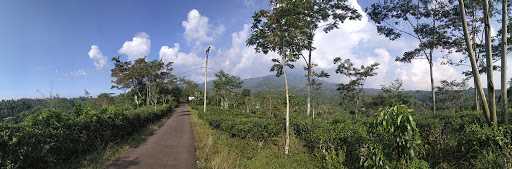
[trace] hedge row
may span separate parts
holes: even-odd
[[[204,113],[200,112],[199,117],[207,122],[213,128],[220,130],[229,134],[233,137],[253,139],[259,141],[266,141],[277,136],[282,133],[284,126],[272,117],[268,116],[259,116],[254,114],[246,113],[242,113],[234,112],[230,110],[224,110],[216,108],[209,108],[208,112]]]
[[[79,158],[110,143],[115,142],[160,119],[171,111],[169,110],[172,106],[166,105],[155,107],[145,107],[133,110],[123,111],[122,109],[110,107],[99,111],[94,111],[90,109],[79,108],[72,112],[68,112],[52,110],[45,110],[27,117],[22,123],[16,124],[0,124],[0,168],[29,168],[33,169],[46,168],[61,168],[63,164],[68,163],[72,160]]]

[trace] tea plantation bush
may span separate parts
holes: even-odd
[[[332,154],[337,154],[338,159],[344,159],[343,165],[349,168],[428,168],[428,163],[417,159],[417,155],[421,141],[419,132],[411,115],[411,110],[403,106],[395,106],[380,111],[376,117],[367,122],[361,121],[351,121],[338,119],[330,121],[310,120],[304,120],[296,121],[293,126],[296,134],[300,139],[304,141],[306,147],[320,159],[324,168],[331,168],[336,161],[331,160]]]
[[[339,154],[339,152],[344,152],[343,157],[345,160],[344,166],[357,166],[359,163],[359,156],[358,151],[361,146],[368,141],[367,133],[367,129],[362,123],[340,120],[335,120],[327,122],[318,120],[311,120],[304,119],[300,120],[295,120],[292,125],[297,137],[304,141],[305,146],[313,153],[326,163],[322,164],[327,168],[333,164],[328,162],[331,161],[329,157],[333,154]]]
[[[485,119],[479,114],[471,112],[469,113],[445,114],[422,116],[418,116],[418,125],[424,145],[424,150],[423,159],[429,162],[431,167],[436,168],[512,168],[511,163],[511,142],[512,138],[509,133],[512,133],[511,127],[507,125],[494,127],[486,125]]]
[[[124,109],[114,107],[110,107],[97,111],[82,107],[77,106],[73,112],[67,112],[56,110],[45,110],[31,115],[26,118],[19,124],[0,124],[0,168],[29,168],[33,169],[46,168],[57,168],[61,167],[63,163],[68,163],[72,160],[82,157],[88,153],[113,142],[117,141],[154,122],[160,119],[170,112],[173,106],[164,105],[156,107],[150,106],[132,110],[121,111]]]
[[[277,136],[283,132],[284,126],[282,123],[278,123],[276,119],[270,116],[252,114],[250,113],[240,113],[236,111],[224,109],[217,108],[213,107],[208,109],[206,113],[199,112],[199,117],[207,122],[213,128],[220,130],[229,134],[233,137],[252,139],[259,141],[266,141]]]

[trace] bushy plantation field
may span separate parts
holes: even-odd
[[[76,106],[74,110],[70,111],[54,110],[45,110],[31,115],[25,118],[19,123],[0,123],[0,168],[28,168],[32,169],[55,168],[62,168],[65,164],[84,156],[91,152],[101,148],[110,143],[118,141],[154,122],[157,121],[172,111],[174,104],[166,104],[168,105],[149,106],[133,109],[129,107],[119,106],[110,106],[99,110],[95,110],[82,106]]]
[[[381,110],[375,115],[356,119],[349,116],[330,116],[326,118],[321,117],[313,119],[302,114],[294,114],[291,119],[293,135],[306,149],[305,153],[313,159],[310,163],[316,163],[319,167],[328,169],[333,168],[459,168],[511,168],[512,146],[512,126],[508,125],[493,127],[486,126],[480,114],[472,113],[467,113],[427,115],[420,115],[405,106],[393,106]],[[259,143],[264,146],[271,144],[280,144],[273,141],[284,135],[284,118],[283,113],[247,113],[241,109],[223,109],[216,107],[209,107],[208,112],[197,111],[199,117],[214,129],[227,134],[233,139],[241,139]],[[201,106],[193,106],[197,110],[202,110]]]

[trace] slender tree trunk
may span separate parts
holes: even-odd
[[[307,113],[308,117],[310,115],[311,105],[311,74],[312,68],[311,61],[312,51],[312,47],[310,44],[308,58],[307,69],[308,73],[307,71]]]
[[[150,99],[149,101],[150,98],[150,87],[148,84],[146,92],[146,106],[150,105],[149,104]]]
[[[497,123],[496,110],[495,92],[495,88],[493,78],[493,70],[492,49],[490,21],[490,17],[489,2],[488,0],[484,0],[484,19],[485,41],[486,51],[487,81],[487,85],[489,100],[488,99],[490,108],[489,109],[491,114],[490,118],[492,123]]]
[[[248,114],[249,110],[249,105],[248,98],[246,98],[246,111]]]
[[[433,69],[433,63],[432,50],[430,50],[430,54],[429,55],[430,59],[428,60],[429,62],[430,77],[431,87],[432,103],[433,103],[432,108],[433,114],[436,114],[436,101],[435,88],[434,84]]]
[[[507,68],[506,66],[507,62],[506,56],[507,54],[507,38],[508,34],[507,30],[508,20],[508,10],[507,8],[508,4],[508,0],[503,0],[502,3],[502,43],[501,64],[501,82],[502,114],[503,114],[505,123],[508,123],[508,103],[506,82],[507,78],[506,72]]]
[[[289,100],[288,85],[286,69],[286,65],[284,64],[283,65],[283,72],[285,84],[285,88],[286,102],[286,132],[285,149],[285,154],[288,154],[289,150],[289,120],[290,122],[289,116],[290,112],[289,111],[290,107]],[[284,63],[284,61],[282,62]]]
[[[474,93],[475,97],[474,95],[475,103],[475,107],[476,111],[480,111],[480,106],[478,94],[478,89],[475,87],[475,91],[474,89],[475,95]],[[474,84],[475,85],[473,86],[477,86],[475,82]]]
[[[468,56],[469,56],[473,75],[475,84],[478,91],[478,95],[480,99],[482,104],[483,114],[485,118],[486,118],[488,122],[490,119],[490,115],[489,108],[486,97],[482,88],[482,85],[480,79],[480,75],[478,70],[478,66],[476,62],[475,55],[472,44],[471,40],[469,39],[469,35],[467,25],[465,10],[464,5],[464,0],[458,0],[459,4],[459,7],[463,29],[465,42],[466,44]]]

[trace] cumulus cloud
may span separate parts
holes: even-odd
[[[184,34],[185,38],[188,42],[193,43],[197,45],[204,43],[210,43],[213,41],[214,37],[219,35],[224,31],[224,27],[222,25],[216,26],[209,24],[209,20],[208,17],[204,16],[201,15],[198,10],[194,9],[190,10],[187,15],[187,20],[183,21],[182,20],[182,25],[185,29],[185,33]]]
[[[151,42],[149,38],[149,35],[144,32],[139,32],[141,33],[138,33],[133,37],[131,41],[125,41],[121,48],[118,51],[118,53],[124,55],[128,56],[129,61],[130,60],[135,60],[141,58],[143,58],[149,55],[151,46]]]
[[[335,67],[332,60],[336,57],[351,59],[356,65],[376,63],[380,64],[377,76],[369,78],[364,87],[379,88],[395,79],[404,79],[406,89],[417,89],[430,90],[429,68],[425,60],[415,60],[411,63],[401,63],[394,61],[395,57],[401,55],[406,51],[414,48],[419,44],[409,39],[391,41],[378,34],[375,27],[356,0],[349,1],[363,16],[361,20],[347,21],[340,25],[340,29],[335,29],[328,33],[318,30],[314,39],[313,63],[319,64],[317,68],[328,71],[332,76],[329,81],[337,83],[344,80],[341,76],[334,73]],[[242,29],[231,34],[231,45],[224,49],[213,49],[210,56],[209,67],[210,77],[215,72],[221,70],[245,78],[262,76],[272,74],[268,71],[272,63],[271,59],[278,56],[274,54],[265,55],[257,53],[253,48],[244,44],[250,33],[250,24],[245,24]],[[179,44],[172,46],[162,46],[159,58],[165,62],[175,62],[176,73],[193,80],[201,81],[203,77],[204,51],[200,50],[182,51]],[[185,32],[185,37],[188,42],[194,42],[198,44],[212,41],[216,38],[211,34],[211,27],[206,16],[202,16],[197,10],[193,10],[188,13],[187,20],[182,22]],[[460,76],[460,70],[455,67],[442,64],[444,60],[440,58],[435,60],[434,69],[434,76],[437,85],[442,80],[453,80]],[[299,60],[296,64],[296,71],[301,71],[305,61]]]
[[[105,66],[107,61],[105,56],[103,54],[99,47],[95,45],[92,45],[90,48],[89,53],[88,51],[89,58],[93,60],[94,64],[97,69],[101,69]]]
[[[408,89],[415,89],[430,90],[430,80],[428,63],[424,60],[415,60],[411,63],[401,63],[394,61],[395,57],[401,55],[406,51],[417,47],[418,43],[409,39],[403,39],[391,41],[378,34],[375,27],[356,0],[350,0],[351,5],[362,14],[361,20],[348,20],[340,25],[340,29],[336,29],[328,33],[317,30],[313,45],[317,48],[313,53],[313,62],[317,64],[320,69],[326,70],[333,75],[329,81],[338,83],[344,79],[334,73],[335,66],[332,61],[336,57],[351,59],[356,65],[376,63],[380,63],[377,76],[369,78],[365,87],[377,88],[390,82],[395,79],[401,79],[405,81],[404,86]],[[443,59],[436,59],[434,66],[434,72],[435,84],[439,84],[440,80],[454,80],[460,76],[460,71],[456,68],[452,66],[443,64]]]
[[[430,90],[430,74],[429,65],[427,60],[414,60],[409,64],[402,64],[395,69],[396,74],[398,78],[406,82],[404,84],[406,88],[413,89]],[[459,71],[454,67],[449,65],[442,64],[442,59],[438,59],[434,61],[433,69],[434,83],[435,87],[436,86],[440,85],[440,81],[445,80],[460,80],[461,75]]]
[[[241,31],[232,33],[231,38],[231,46],[226,50],[221,52],[218,57],[214,58],[214,63],[219,66],[224,70],[230,73],[239,75],[244,78],[256,77],[270,74],[269,71],[271,65],[271,61],[272,57],[276,57],[275,54],[264,55],[256,52],[253,47],[247,46],[245,44],[250,32],[250,26],[246,23]]]
[[[178,53],[180,46],[178,43],[175,43],[173,48],[172,46],[172,48],[168,46],[162,46],[160,50],[159,55],[160,60],[164,62],[164,63],[168,63],[173,61],[173,59],[177,58],[178,54]]]

